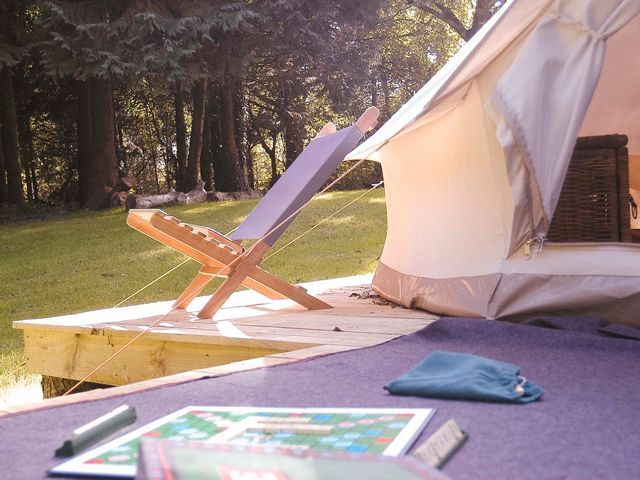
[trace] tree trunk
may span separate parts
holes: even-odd
[[[222,149],[222,154],[221,158],[216,158],[217,162],[214,166],[214,170],[216,190],[221,191],[244,191],[248,190],[248,184],[244,170],[240,147],[239,147],[236,136],[238,129],[236,124],[237,120],[236,99],[236,86],[235,81],[231,78],[227,77],[224,83],[221,87],[221,97],[220,106],[221,110],[220,121],[220,126]]]
[[[235,143],[235,118],[233,105],[234,97],[229,84],[220,86],[220,108],[219,125],[221,150],[219,155],[214,159],[214,169],[215,187],[217,191],[237,191],[235,174],[237,162],[239,158]]]
[[[52,398],[64,395],[67,391],[76,385],[78,381],[69,379],[44,375],[42,376],[41,385],[44,399]],[[110,385],[100,384],[92,382],[84,382],[73,392],[76,393],[84,392],[97,389],[110,388]]]
[[[382,114],[383,118],[389,118],[390,114],[391,114],[390,109],[390,90],[389,86],[387,72],[383,70],[381,74],[381,79],[382,91],[384,99],[384,106],[382,110]]]
[[[244,181],[246,187],[242,190],[252,190],[255,186],[255,178],[254,174],[252,153],[247,139],[248,137],[249,119],[247,114],[248,106],[244,87],[243,83],[238,81],[236,91],[236,138],[236,142],[239,146],[240,158],[240,165]]]
[[[0,125],[0,205],[7,202],[7,196],[6,173],[4,159],[4,154],[3,150],[4,150],[2,138],[2,128]]]
[[[150,195],[128,195],[126,199],[125,204],[127,209],[133,209],[144,208],[142,209],[156,208],[162,206],[177,204],[179,195],[185,195],[174,190],[164,194]]]
[[[24,198],[20,165],[18,147],[17,122],[13,81],[11,72],[5,67],[0,72],[0,97],[2,108],[0,115],[0,122],[2,125],[2,142],[4,150],[4,160],[7,182],[7,200],[10,204],[19,205],[24,205]]]
[[[208,201],[208,195],[204,188],[204,183],[200,180],[192,190],[186,193],[179,192],[172,190],[166,194],[152,195],[147,196],[139,195],[126,195],[124,203],[128,209],[135,208],[143,208],[145,209],[174,204],[184,204],[200,203]]]
[[[283,131],[285,155],[285,167],[288,168],[297,158],[303,150],[303,142],[305,135],[305,127],[297,116],[293,115],[290,111],[295,111],[296,107],[295,102],[297,94],[293,92],[295,88],[291,82],[285,82],[282,87],[283,97],[284,95],[283,103],[284,107],[281,116],[284,126]]]
[[[153,165],[154,173],[155,191],[159,191],[160,189],[160,184],[158,168],[158,160],[157,155],[155,149],[153,151]]]
[[[496,4],[495,0],[477,0],[474,15],[471,26],[468,30],[467,35],[467,39],[470,39],[491,17],[493,13],[492,11]]]
[[[223,152],[222,137],[221,114],[222,116],[221,102],[222,94],[220,85],[210,85],[210,95],[208,103],[207,114],[209,124],[210,140],[210,154],[211,182],[212,184],[208,191],[219,190],[218,182],[220,178],[220,169],[223,169]]]
[[[476,0],[476,4],[473,17],[470,28],[466,28],[466,26],[454,12],[445,2],[430,0],[421,0],[417,2],[414,0],[407,0],[407,4],[414,5],[425,12],[444,22],[465,41],[469,41],[474,34],[491,18],[495,10],[499,9],[504,5],[504,1],[498,2],[495,0]]]
[[[19,128],[20,157],[22,161],[22,167],[25,174],[25,177],[27,189],[27,202],[34,202],[37,198],[37,191],[34,192],[35,178],[32,178],[34,171],[32,167],[33,159],[33,145],[32,134],[30,124],[30,118],[27,111],[20,117]]]
[[[277,130],[271,130],[271,137],[272,145],[270,148],[265,138],[260,138],[259,141],[263,149],[270,159],[271,175],[269,186],[273,186],[279,178],[279,175],[277,167],[277,140],[278,134]]]
[[[32,161],[30,165],[31,171],[32,189],[34,198],[33,198],[36,203],[39,201],[39,197],[38,182],[36,174],[35,162],[33,161]],[[32,156],[32,160],[33,158],[33,146],[31,152]]]
[[[371,106],[373,106],[377,107],[378,105],[378,97],[377,80],[377,76],[373,73],[370,80],[371,82]]]
[[[91,112],[92,150],[93,160],[95,164],[95,170],[90,173],[90,190],[86,205],[92,209],[104,208],[108,206],[109,192],[116,184],[118,179],[117,168],[117,161],[115,149],[115,137],[113,117],[112,87],[110,80],[94,78],[90,80],[91,86]]]
[[[205,190],[209,191],[213,190],[212,173],[212,152],[211,117],[209,104],[207,104],[205,111],[205,116],[203,130],[203,140],[200,165],[201,171],[201,177],[205,184]]]
[[[120,178],[118,182],[114,188],[109,192],[109,206],[113,208],[119,207],[125,205],[128,197],[131,196],[130,191],[133,188],[137,185],[137,177],[132,176]]]
[[[26,92],[28,88],[26,80],[22,71],[17,71],[13,79],[15,96],[18,133],[19,156],[27,192],[26,193],[26,199],[27,203],[34,203],[37,199],[37,189],[35,175],[33,148],[33,137],[31,127],[31,112]],[[22,95],[22,102],[20,97]]]
[[[303,150],[303,139],[305,134],[304,127],[297,124],[293,118],[288,123],[284,130],[284,140],[286,156],[286,166],[287,168],[293,163]]]
[[[207,93],[207,78],[202,78],[195,83],[192,92],[193,103],[192,116],[192,122],[188,158],[184,182],[184,191],[190,191],[195,187],[200,179],[201,165],[201,157],[203,145],[203,135]]]
[[[114,142],[116,149],[117,169],[118,169],[117,173],[118,177],[123,177],[129,173],[129,169],[127,153],[124,144],[124,137],[121,122],[118,122],[118,112],[120,111],[120,107],[112,91],[112,107],[114,112],[113,116],[114,130]]]
[[[175,113],[176,135],[176,190],[183,190],[187,157],[186,138],[186,128],[184,110],[184,105],[183,94],[180,85],[177,85],[175,95]]]
[[[231,201],[236,200],[257,199],[262,198],[263,195],[262,192],[254,190],[247,190],[249,191],[237,192],[209,192],[207,195],[207,201]]]
[[[91,196],[91,175],[96,170],[95,159],[92,154],[91,101],[91,89],[89,81],[77,82],[77,122],[78,152],[77,161],[78,165],[79,187],[79,203],[86,206]]]

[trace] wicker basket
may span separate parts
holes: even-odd
[[[563,186],[557,207],[548,232],[548,240],[558,242],[631,242],[630,219],[627,136],[621,135],[608,135],[606,136],[582,137],[578,139]]]

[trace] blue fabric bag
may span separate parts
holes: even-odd
[[[543,392],[541,388],[519,375],[519,366],[474,355],[440,351],[434,351],[416,366],[384,387],[390,394],[451,399],[514,403],[528,403],[539,399]]]

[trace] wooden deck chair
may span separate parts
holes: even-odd
[[[310,295],[301,287],[289,284],[262,269],[258,266],[266,253],[294,219],[301,209],[325,183],[343,159],[357,144],[366,132],[376,125],[379,112],[375,107],[370,107],[354,125],[336,132],[334,124],[327,124],[266,194],[245,220],[229,238],[208,227],[185,224],[157,209],[131,209],[126,222],[135,229],[188,256],[203,265],[197,275],[175,302],[174,308],[186,308],[210,280],[218,276],[226,277],[225,281],[213,294],[199,314],[199,318],[212,318],[238,286],[243,285],[273,299],[288,298],[309,309],[332,308],[328,304]],[[244,240],[258,240],[245,251],[241,244]]]

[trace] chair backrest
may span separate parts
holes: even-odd
[[[358,143],[365,134],[355,125],[331,134],[314,139],[271,188],[231,237],[235,241],[264,238],[265,242],[272,246],[295,218],[294,214],[312,198],[326,182],[344,158]]]

